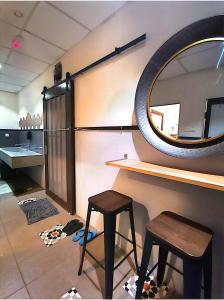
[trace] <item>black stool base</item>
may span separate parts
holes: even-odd
[[[84,242],[81,257],[80,265],[78,273],[79,277],[82,273],[84,258],[86,253],[90,255],[105,271],[105,299],[111,299],[113,295],[113,274],[115,269],[120,266],[120,265],[133,251],[134,255],[134,258],[136,266],[137,274],[139,270],[137,259],[137,254],[134,222],[132,202],[119,210],[113,213],[105,213],[101,211],[89,202],[86,222],[86,226],[84,234]],[[86,249],[87,240],[87,236],[89,228],[91,213],[93,211],[98,211],[104,214],[104,245],[105,263],[105,267]],[[133,244],[133,249],[121,260],[117,266],[114,266],[115,237],[116,232],[118,234],[128,241]],[[116,231],[116,215],[123,211],[128,211],[129,213],[131,231],[132,237],[132,241],[122,235]]]
[[[184,299],[199,299],[201,295],[201,289],[202,273],[203,271],[204,283],[204,299],[211,299],[212,283],[212,241],[211,241],[204,256],[200,259],[191,259],[181,255],[176,251],[170,251],[183,259],[183,266],[184,288]],[[151,254],[152,248],[154,244],[154,239],[147,230],[146,233],[141,264],[139,276],[137,283],[137,288],[136,292],[135,299],[140,299],[142,294],[143,287]],[[157,285],[161,286],[163,282],[165,270],[166,265],[168,265],[167,260],[168,252],[167,247],[160,246],[159,251],[159,256],[157,272]],[[159,241],[156,241],[156,244],[159,244]],[[153,269],[157,266],[155,265]]]

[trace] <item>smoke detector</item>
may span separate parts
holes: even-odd
[[[24,15],[21,11],[17,10],[15,12],[14,10],[14,14],[13,12],[14,16],[15,16],[19,18],[22,18]]]

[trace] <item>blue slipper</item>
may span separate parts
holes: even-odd
[[[72,240],[76,242],[77,241],[82,237],[84,236],[85,229],[81,229],[83,230],[79,230],[76,234],[76,235],[72,237]]]
[[[95,231],[89,230],[89,232],[87,236],[87,242],[88,242],[95,238],[97,234]],[[84,242],[84,237],[80,240],[79,244],[82,246],[83,246]]]

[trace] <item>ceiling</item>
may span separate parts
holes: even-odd
[[[0,1],[0,61],[2,68],[0,71],[0,90],[17,93],[48,68],[48,66],[54,63],[61,57],[71,48],[82,39],[91,31],[107,19],[123,5],[125,1],[56,1],[52,2],[36,1]],[[24,41],[21,48],[16,50],[11,48],[12,40],[18,35],[22,35]],[[15,16],[15,12],[20,12],[24,15],[20,17]]]
[[[191,48],[185,51],[180,54],[166,66],[159,76],[158,80],[163,80],[168,79],[182,75],[188,74],[190,73],[212,68],[216,70],[218,62],[220,59],[219,68],[223,66],[224,58],[223,52],[224,46],[223,40],[218,42],[209,42],[198,45]]]

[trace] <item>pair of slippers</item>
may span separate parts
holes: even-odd
[[[82,247],[84,243],[84,237],[85,229],[82,230],[79,230],[76,234],[76,235],[71,239],[75,242],[79,241],[79,243]],[[97,234],[95,231],[89,230],[88,229],[87,242],[88,242],[95,238]]]
[[[64,232],[69,236],[71,235],[82,228],[83,227],[83,223],[78,220],[79,219],[76,219],[69,221],[66,225],[62,230]]]

